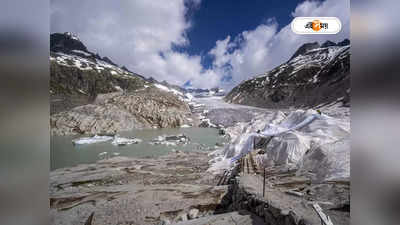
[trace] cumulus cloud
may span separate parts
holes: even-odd
[[[90,50],[111,58],[120,65],[124,65],[133,71],[148,77],[151,76],[161,81],[165,80],[171,83],[182,85],[189,80],[193,87],[204,88],[219,86],[230,88],[243,80],[272,68],[287,60],[299,46],[306,42],[331,40],[339,41],[349,36],[349,0],[327,0],[323,2],[307,1],[300,4],[294,10],[291,16],[335,16],[340,18],[343,24],[343,31],[337,35],[296,35],[290,29],[290,24],[278,30],[278,21],[270,20],[252,30],[244,31],[236,37],[227,36],[225,39],[216,41],[215,47],[209,51],[209,55],[213,57],[212,67],[208,69],[204,68],[201,62],[203,56],[174,51],[174,46],[190,46],[190,41],[185,34],[191,26],[190,18],[185,17],[190,7],[195,8],[201,4],[201,0],[146,0],[124,1],[95,0],[91,1],[66,0],[51,0],[51,32],[62,32],[69,31],[77,34]],[[224,79],[228,76],[232,79]]]
[[[261,74],[288,60],[299,47],[304,43],[317,41],[321,43],[327,40],[336,41],[341,41],[345,38],[349,38],[349,30],[350,4],[348,0],[327,0],[323,2],[313,1],[306,1],[298,5],[292,14],[293,17],[302,16],[322,16],[326,17],[333,16],[338,17],[342,23],[342,30],[339,34],[333,35],[298,35],[292,32],[289,24],[278,30],[278,21],[269,19],[266,23],[260,25],[253,30],[244,31],[232,41],[230,36],[223,40],[217,41],[215,47],[208,52],[214,57],[213,69],[220,72],[231,75],[232,79],[229,83],[222,84],[229,88],[248,78]]]
[[[155,0],[115,1],[103,0],[87,1],[71,0],[67,1],[61,0],[51,0],[51,32],[64,32],[69,31],[77,34],[90,50],[97,52],[101,55],[106,56],[140,74],[153,77],[159,80],[164,80],[181,85],[188,80],[198,79],[204,71],[207,77],[209,73],[202,70],[200,56],[191,56],[184,53],[177,53],[172,50],[172,46],[183,46],[191,44],[186,36],[186,31],[190,26],[190,21],[185,19],[186,5],[197,6],[201,0]]]

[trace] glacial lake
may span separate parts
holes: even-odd
[[[133,137],[141,139],[141,143],[122,146],[118,146],[112,145],[110,141],[99,143],[80,145],[73,145],[72,140],[83,136],[51,136],[50,140],[51,144],[50,165],[50,170],[54,170],[60,168],[76,166],[78,164],[93,163],[106,157],[124,156],[141,158],[146,157],[154,157],[169,153],[174,150],[187,151],[210,151],[215,149],[216,143],[223,143],[225,140],[223,136],[219,135],[217,129],[209,128],[199,128],[194,128],[157,129],[132,130],[132,131],[119,132],[120,137]],[[184,134],[190,138],[190,142],[185,145],[167,146],[162,144],[158,145],[148,143],[160,136],[165,135],[169,136],[180,134]]]

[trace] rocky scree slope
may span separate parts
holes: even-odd
[[[270,71],[243,82],[231,90],[224,99],[228,102],[268,108],[275,107],[282,108],[291,106],[296,107],[310,107],[339,101],[345,106],[349,106],[350,84],[350,41],[346,38],[343,42],[335,43],[328,41],[321,45],[317,42],[313,43],[306,43],[298,49],[288,62],[284,63]]]
[[[85,134],[113,133],[114,134],[120,131],[138,128],[155,128],[178,127],[188,122],[188,119],[191,115],[189,106],[184,102],[177,98],[174,94],[165,92],[154,87],[151,87],[129,93],[118,92],[98,95],[96,99],[93,103],[76,107],[70,110],[62,112],[52,115],[50,119],[51,129],[51,134],[56,135]]]
[[[129,71],[126,67],[120,67],[108,58],[102,57],[87,50],[86,46],[75,36],[70,33],[61,34],[57,33],[50,36],[50,85],[51,133],[60,135],[71,134],[92,134],[100,132],[113,132],[135,128],[150,127],[173,127],[180,126],[185,120],[185,115],[190,113],[189,107],[182,97],[158,88],[142,76]]]

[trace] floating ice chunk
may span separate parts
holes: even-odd
[[[167,135],[162,136],[158,136],[157,138],[150,142],[148,143],[155,145],[164,145],[168,146],[183,145],[187,144],[190,140],[191,139],[184,134],[177,134],[179,135],[165,136]]]
[[[97,155],[99,156],[101,156],[99,157],[107,155],[109,153],[107,152],[102,152]]]
[[[110,143],[117,146],[122,146],[126,145],[137,144],[143,141],[141,139],[133,138],[128,138],[115,136],[113,141]]]
[[[190,128],[192,126],[185,124],[180,127],[182,128]]]
[[[111,136],[100,136],[96,135],[92,137],[85,137],[77,139],[72,140],[73,144],[79,145],[88,144],[98,143],[102,142],[106,142],[111,140],[114,138]]]
[[[166,142],[161,143],[167,146],[176,146],[176,143],[174,142],[164,141]]]

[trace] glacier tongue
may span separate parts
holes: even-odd
[[[255,159],[261,168],[277,165],[296,166],[300,172],[308,173],[310,171],[315,174],[315,178],[319,180],[345,178],[350,176],[349,161],[350,147],[348,143],[350,135],[350,127],[348,121],[343,120],[324,115],[320,115],[314,110],[297,110],[290,113],[289,115],[282,119],[283,112],[277,112],[274,119],[269,118],[257,117],[249,123],[236,125],[234,129],[227,131],[231,134],[232,142],[219,152],[215,152],[216,157],[211,161],[212,165],[208,171],[219,172],[220,170],[232,168],[236,161],[254,149],[254,140],[259,140],[265,138],[271,138],[270,142],[264,147],[266,150],[265,154],[258,154]]]

